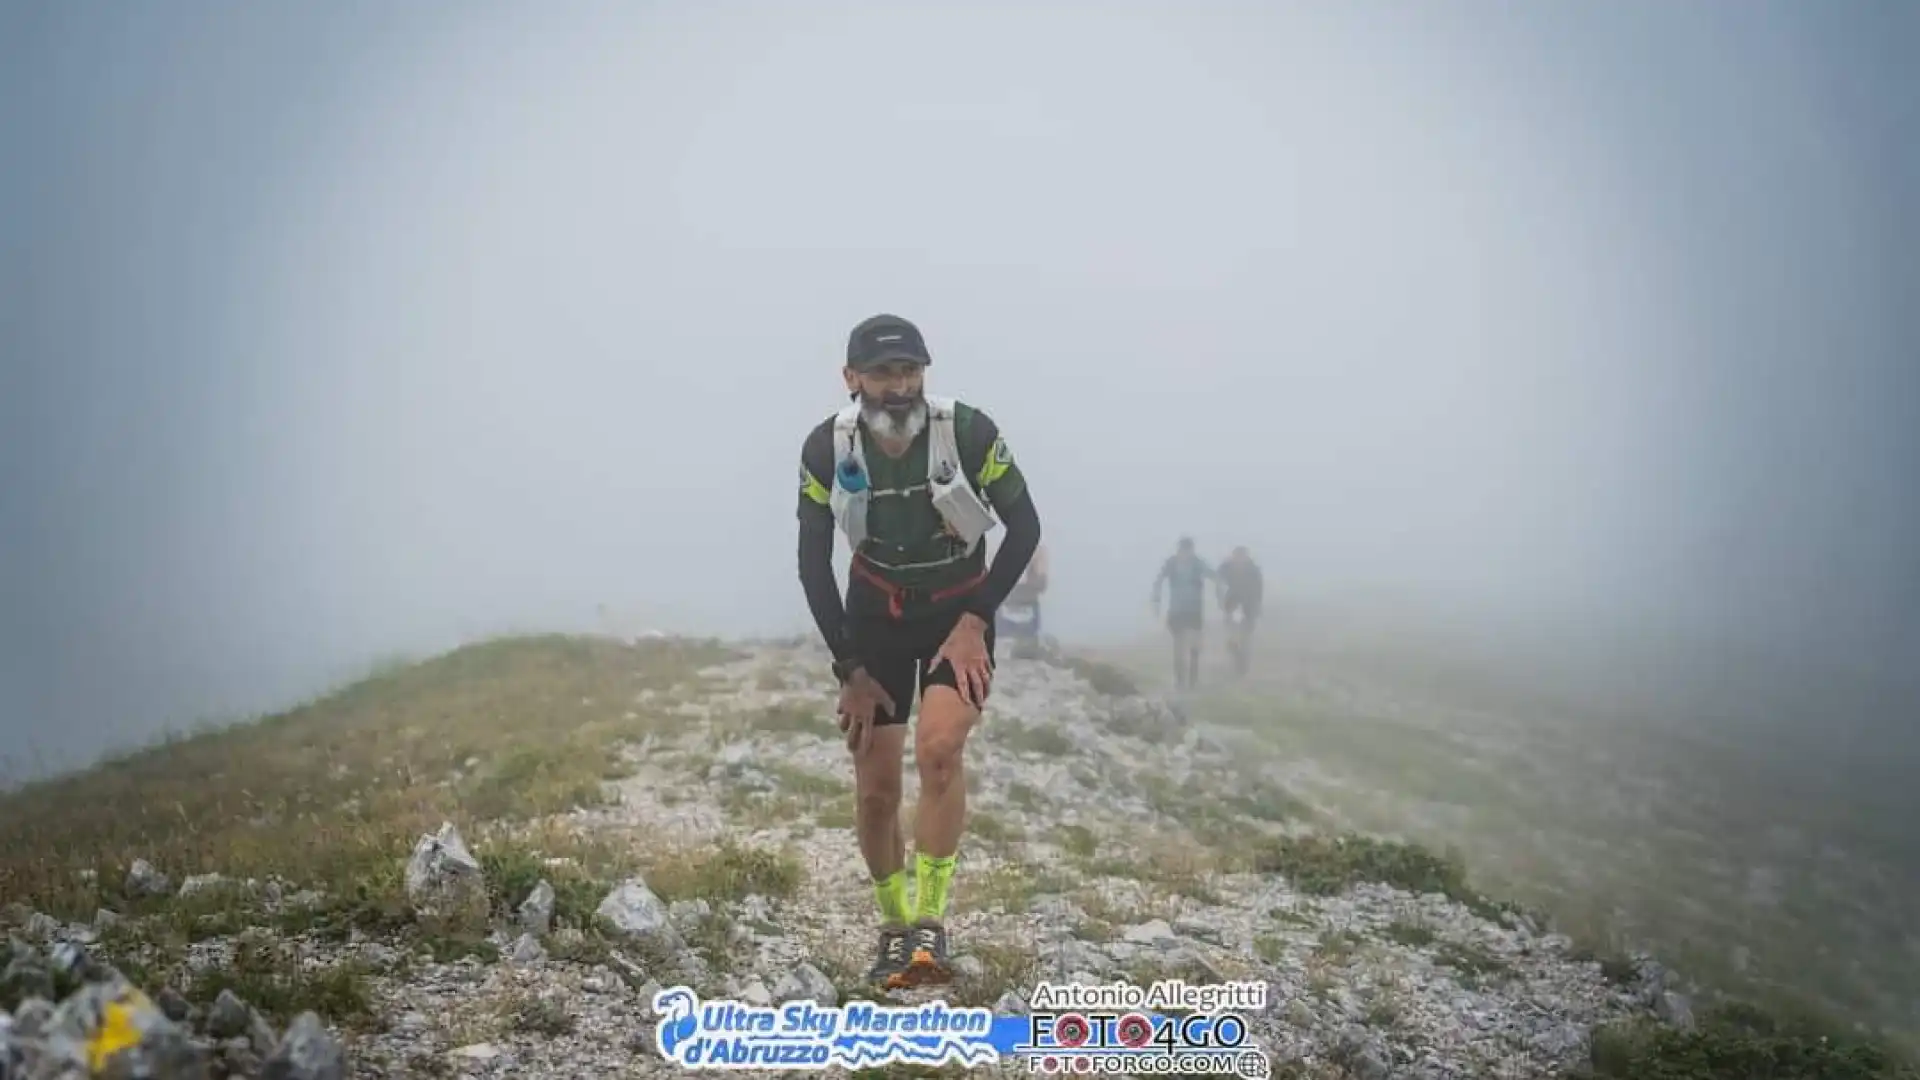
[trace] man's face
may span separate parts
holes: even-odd
[[[914,361],[896,360],[862,370],[847,367],[843,372],[849,392],[857,394],[870,423],[877,422],[891,428],[910,427],[923,408],[924,365]]]
[[[1178,553],[1184,557],[1192,556],[1195,550],[1194,543],[1190,540],[1181,540],[1178,545]]]

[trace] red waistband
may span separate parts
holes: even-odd
[[[859,555],[855,555],[850,563],[850,574],[876,587],[888,596],[888,610],[891,617],[898,620],[904,617],[904,602],[909,598],[936,603],[968,594],[980,586],[987,576],[984,570],[964,581],[937,590],[927,591],[901,586],[886,580]]]

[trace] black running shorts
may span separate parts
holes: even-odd
[[[896,703],[896,712],[876,711],[874,725],[906,724],[913,711],[915,701],[931,686],[945,686],[957,689],[956,676],[951,664],[943,660],[937,669],[929,669],[933,658],[955,626],[962,612],[954,611],[945,614],[901,620],[863,620],[857,628],[856,639],[861,643],[863,666]],[[983,633],[990,664],[994,663],[995,631],[990,622]]]

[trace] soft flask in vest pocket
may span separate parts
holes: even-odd
[[[830,503],[837,525],[847,537],[851,547],[857,550],[867,538],[867,512],[870,495],[868,478],[862,463],[852,458],[843,458],[836,468]]]
[[[970,552],[997,523],[991,511],[963,474],[955,427],[955,403],[950,399],[930,399],[928,487],[932,503],[950,532],[961,540]]]
[[[997,523],[989,509],[958,470],[947,464],[928,480],[933,505],[952,533],[964,542],[970,551]]]

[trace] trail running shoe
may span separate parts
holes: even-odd
[[[928,923],[915,926],[911,931],[911,954],[905,969],[894,976],[889,985],[894,988],[905,988],[950,983],[954,977],[949,963],[947,934],[942,925]]]
[[[880,933],[876,959],[868,974],[869,982],[889,986],[893,984],[909,966],[909,931],[904,928],[883,928]]]

